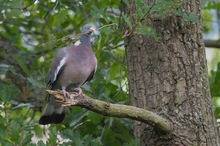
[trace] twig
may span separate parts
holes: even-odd
[[[88,33],[89,32],[87,32],[83,33],[73,34],[67,35],[59,39],[53,40],[48,42],[42,43],[35,47],[40,47],[44,45],[45,44],[51,44],[61,41],[69,39],[78,38],[80,35]],[[112,24],[105,25],[96,29],[96,30],[100,30],[106,27],[109,27],[114,25],[118,26],[117,25],[116,23],[112,23]]]
[[[117,25],[116,23],[112,23],[112,24],[105,25],[101,27],[96,29],[96,30],[100,30],[106,27],[109,27],[114,25],[118,26]]]
[[[33,0],[31,3],[22,8],[23,11],[26,11],[28,7],[29,7],[35,3],[36,1],[37,0]]]
[[[135,22],[134,27],[131,28],[133,29],[129,32],[126,32],[123,36],[122,38],[124,38],[131,35],[135,30],[139,23],[140,22],[144,20],[146,16],[150,13],[156,2],[156,0],[154,0],[152,5],[146,13],[142,16],[140,20]]]
[[[71,35],[67,35],[59,39],[54,40],[47,42],[39,44],[37,47],[40,47],[46,44],[51,44],[61,41],[69,39],[72,39],[76,37],[74,36],[78,36],[81,34],[75,34],[77,35],[72,34]]]
[[[60,1],[56,0],[54,6],[50,8],[44,16],[43,18],[45,21],[47,26],[50,30],[53,35],[53,31],[51,27],[48,22],[48,17],[51,12],[54,11],[57,6],[59,2]]]
[[[79,106],[103,115],[121,118],[127,118],[143,122],[152,126],[156,130],[165,133],[167,133],[171,131],[171,123],[167,120],[153,112],[143,109],[132,106],[117,104],[113,104],[106,102],[90,98],[89,96],[85,95],[80,96],[78,97],[74,97],[75,93],[70,93],[70,97],[68,96],[64,102],[63,92],[59,91],[47,90],[48,93],[53,95],[56,97],[56,101],[62,105],[63,106]]]
[[[220,48],[220,40],[204,40],[205,47],[216,48]]]

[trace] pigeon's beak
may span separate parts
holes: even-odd
[[[88,30],[91,32],[95,32],[95,28],[92,27]]]

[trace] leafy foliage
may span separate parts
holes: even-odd
[[[128,104],[127,86],[126,75],[127,73],[125,64],[123,43],[120,35],[116,33],[112,33],[116,29],[119,19],[113,12],[118,10],[119,1],[103,2],[101,6],[99,1],[78,1],[74,2],[70,1],[35,1],[29,0],[21,1],[14,0],[10,1],[1,1],[1,24],[0,29],[2,33],[0,37],[7,44],[14,44],[4,47],[0,54],[1,61],[0,66],[0,76],[2,80],[0,89],[1,97],[1,114],[0,118],[1,134],[1,144],[6,145],[89,145],[101,145],[109,143],[119,145],[123,144],[136,143],[131,134],[132,122],[124,119],[120,120],[100,115],[77,107],[69,108],[66,118],[63,125],[52,125],[48,127],[42,127],[37,124],[42,110],[44,98],[44,93],[41,92],[45,90],[44,79],[48,70],[50,63],[58,48],[71,44],[78,39],[78,33],[82,25],[88,23],[92,23],[97,27],[106,25],[110,26],[100,29],[99,35],[94,35],[94,42],[93,47],[98,60],[98,68],[94,80],[83,87],[84,93],[100,99],[116,103],[121,103]],[[109,131],[116,137],[111,137],[107,136]],[[125,120],[127,124],[126,127],[122,124]],[[129,135],[129,138],[124,137]],[[109,25],[112,23],[116,25]]]
[[[220,115],[220,111],[219,107],[220,103],[219,100],[220,102],[220,93],[219,89],[220,81],[220,64],[219,53],[215,52],[215,54],[212,60],[212,65],[210,65],[210,69],[209,78],[211,94],[213,98],[212,98],[215,111],[215,115],[218,120],[218,124],[219,123]],[[217,64],[217,67],[214,65]]]
[[[209,2],[207,6],[203,8],[206,9],[213,9],[220,10],[220,2],[216,2],[216,3]]]
[[[146,36],[155,37],[156,40],[156,31],[153,29],[149,27],[142,25],[142,26],[137,29],[136,29],[135,33],[145,35]]]
[[[155,19],[156,19],[160,20],[166,16],[172,15],[182,18],[179,20],[183,21],[179,23],[194,22],[198,22],[197,17],[196,18],[195,14],[191,13],[190,14],[179,10],[179,8],[181,4],[181,2],[174,2],[171,0],[160,0],[154,1],[148,4],[144,1],[136,0],[135,3],[134,8],[135,6],[136,10],[133,14],[128,16],[127,14],[122,13],[122,17],[124,21],[128,26],[130,30],[131,31],[126,34],[130,34],[129,35],[134,32],[137,34],[145,35],[152,38],[157,39],[155,31],[150,28],[151,27],[147,27],[141,23],[143,20],[147,20],[146,21],[152,17]],[[122,1],[128,6],[126,7],[132,7],[127,0]]]
[[[203,27],[204,33],[207,33],[213,30],[213,28],[212,21],[211,21],[213,18],[213,14],[210,12],[206,10],[205,9],[202,13],[203,19]]]

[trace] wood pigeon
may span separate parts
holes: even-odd
[[[74,44],[63,48],[58,51],[52,62],[48,73],[46,77],[47,88],[53,90],[61,90],[64,94],[64,100],[69,93],[67,92],[73,89],[79,93],[75,96],[80,96],[82,93],[81,86],[86,82],[91,80],[96,70],[97,65],[97,61],[95,55],[92,50],[90,37],[91,33],[95,31],[91,24],[87,24],[82,27],[80,39]],[[62,122],[65,116],[65,108],[55,101],[55,97],[52,95],[48,95],[47,102],[46,106],[40,119],[38,123],[44,125],[53,123],[57,124]]]

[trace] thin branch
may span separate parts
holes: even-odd
[[[26,11],[28,7],[29,7],[35,3],[36,1],[37,0],[33,0],[31,3],[22,8],[24,12],[25,11]]]
[[[204,40],[205,47],[215,48],[219,48],[220,50],[220,40]]]
[[[69,96],[64,100],[63,93],[60,91],[47,90],[48,93],[53,95],[56,97],[56,101],[64,106],[79,106],[103,115],[121,118],[127,118],[143,122],[150,125],[155,128],[155,130],[165,133],[167,133],[171,131],[172,127],[171,128],[171,123],[167,120],[153,112],[143,109],[132,106],[117,104],[113,104],[106,102],[90,98],[89,96],[85,95],[80,96],[78,97],[74,97],[75,93],[70,93],[70,98]]]
[[[59,39],[54,40],[42,43],[36,46],[36,47],[40,47],[46,44],[52,44],[57,43],[61,41],[64,42],[62,41],[69,40],[74,40],[78,39],[80,35],[88,33],[89,32],[83,32],[85,33],[80,33],[67,35]],[[95,31],[100,30],[106,27],[110,27],[118,24],[112,23],[112,24],[108,24],[103,26],[96,29],[97,30]],[[107,43],[110,44],[110,42]]]
[[[139,22],[143,21],[145,18],[145,16],[146,18],[148,14],[149,15],[152,9],[155,5],[156,4],[156,0],[153,0],[151,7],[150,7],[146,13],[142,16],[140,20],[135,22],[133,27],[132,28],[130,32],[126,32],[123,36],[122,38],[124,38],[131,35],[132,34],[133,34],[139,24]]]
[[[102,29],[106,27],[110,27],[115,25],[116,26],[118,25],[115,23],[111,23],[113,24],[108,24],[98,28],[95,30],[99,30]]]
[[[50,13],[54,11],[57,6],[59,2],[60,1],[56,0],[54,6],[50,8],[44,16],[43,18],[45,21],[47,26],[50,30],[53,35],[54,35],[53,31],[51,27],[48,22],[48,17]]]

